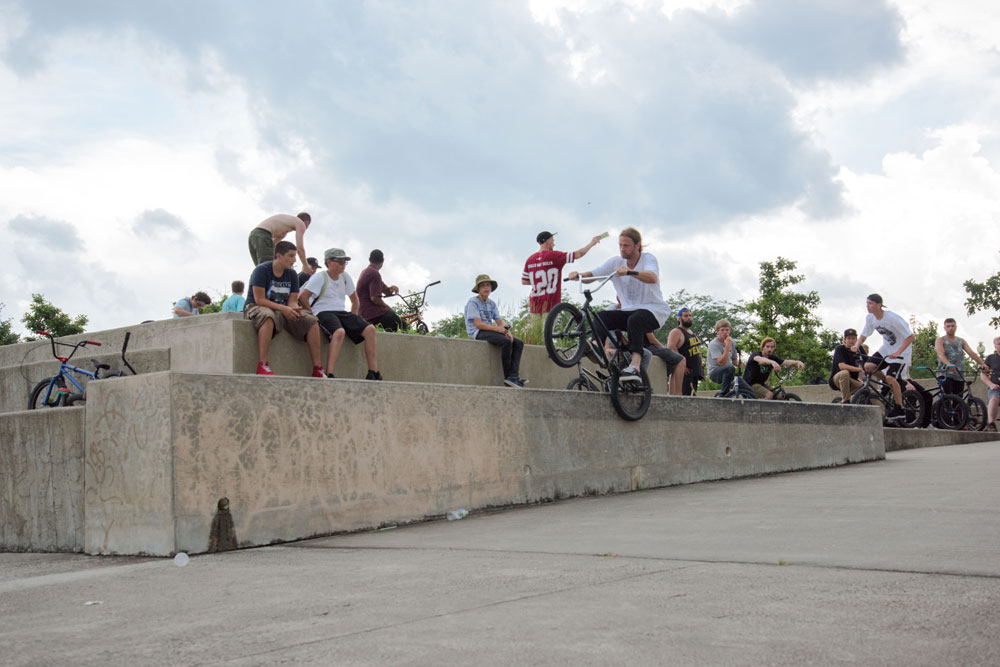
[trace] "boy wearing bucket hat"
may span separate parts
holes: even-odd
[[[526,381],[519,377],[519,366],[523,348],[523,341],[514,337],[510,332],[510,326],[501,318],[497,305],[489,298],[491,293],[497,289],[498,283],[487,274],[479,274],[472,290],[476,295],[467,302],[464,314],[468,334],[470,338],[487,342],[500,348],[504,375],[504,384],[513,387],[523,387]]]

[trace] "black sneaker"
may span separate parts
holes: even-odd
[[[511,376],[504,379],[504,385],[511,387],[520,388],[524,386],[519,379],[515,376]]]
[[[367,380],[382,381],[382,375],[377,371],[369,370],[367,374],[365,379]]]
[[[622,372],[619,378],[619,383],[636,382],[641,382],[641,378],[638,370],[631,366],[627,366]]]
[[[889,410],[886,415],[886,421],[895,422],[902,422],[906,417],[904,410],[898,405],[893,405]]]
[[[337,377],[332,373],[326,373],[326,377],[332,379]]]

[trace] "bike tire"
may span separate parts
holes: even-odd
[[[425,335],[430,331],[426,323],[420,320],[416,325],[415,329],[418,334]]]
[[[579,362],[584,353],[584,337],[587,333],[582,312],[574,304],[562,302],[558,304],[549,312],[544,324],[544,335],[546,350],[549,356],[556,365],[565,368],[571,368]]]
[[[934,415],[937,427],[942,429],[949,430],[960,430],[965,427],[968,420],[968,409],[965,403],[959,396],[952,394],[943,394],[936,403]]]
[[[45,379],[41,381],[34,387],[29,396],[28,406],[28,410],[47,407],[59,407],[65,405],[65,394],[56,390],[65,387],[65,383],[61,376],[53,376]],[[46,401],[45,394],[48,390],[49,385],[53,383],[53,379],[55,382],[52,392],[48,397],[48,401]]]
[[[570,381],[567,386],[567,390],[576,391],[581,391],[594,392],[598,391],[587,378],[579,377]]]
[[[876,400],[874,393],[869,390],[864,389],[860,389],[851,396],[850,403],[854,405],[872,405],[872,400]]]
[[[902,426],[905,428],[918,428],[922,426],[924,420],[926,408],[922,395],[918,392],[914,390],[907,390],[902,392],[902,399],[905,416]]]
[[[611,378],[610,395],[612,404],[619,416],[628,421],[637,421],[645,415],[651,403],[652,390],[646,371],[639,370],[640,382],[632,382],[622,385],[619,380],[619,373],[613,369]]]
[[[968,414],[968,419],[967,426],[970,430],[983,431],[986,427],[988,418],[987,411],[987,407],[984,401],[976,397],[972,397],[967,400]]]
[[[802,399],[797,394],[791,393],[786,392],[784,396],[783,400],[787,401],[802,402]]]

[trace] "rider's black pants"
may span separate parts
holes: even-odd
[[[646,339],[646,334],[654,331],[659,328],[659,324],[654,315],[647,308],[629,311],[615,310],[598,311],[597,316],[609,330],[623,330],[628,332],[628,350],[641,355]]]

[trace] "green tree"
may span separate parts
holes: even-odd
[[[79,315],[72,317],[44,299],[42,294],[32,294],[32,301],[26,314],[22,317],[22,321],[30,332],[46,331],[54,336],[59,337],[83,333],[88,322],[88,317],[84,315]],[[25,340],[36,340],[32,336]]]
[[[692,311],[692,329],[706,345],[715,337],[714,330],[715,323],[721,319],[728,319],[732,326],[731,334],[736,341],[748,332],[749,321],[746,305],[741,302],[734,303],[723,300],[719,300],[707,295],[691,294],[682,289],[665,298],[671,313],[664,325],[653,334],[665,344],[670,331],[677,326],[676,312],[684,306]]]
[[[996,273],[984,282],[978,282],[972,279],[965,281],[964,286],[969,296],[965,301],[966,311],[970,316],[980,311],[987,310],[993,311],[994,315],[990,321],[991,326],[1000,328],[1000,278],[1000,273]]]
[[[811,313],[820,303],[820,298],[816,290],[805,293],[790,289],[804,280],[804,275],[793,273],[797,265],[794,261],[779,257],[775,262],[764,261],[760,263],[759,285],[760,296],[746,305],[746,309],[753,317],[748,336],[742,337],[741,347],[748,351],[757,351],[761,340],[766,337],[775,338],[778,357],[802,360],[807,368],[795,378],[797,383],[828,378],[832,346],[828,344],[838,338],[837,333],[823,330],[821,321]]]
[[[912,344],[912,362],[910,373],[912,378],[934,378],[933,372],[919,369],[920,366],[932,369],[937,368],[938,361],[935,348],[935,343],[939,335],[936,322],[932,321],[922,324],[915,319],[911,317],[909,323],[915,339]]]
[[[20,342],[20,336],[12,330],[12,324],[10,319],[0,319],[0,346],[12,344]],[[1,313],[5,305],[4,303],[0,302],[0,311]]]
[[[431,334],[436,335],[442,335],[449,338],[468,338],[465,322],[464,313],[460,313],[440,320],[435,323],[431,330]]]

